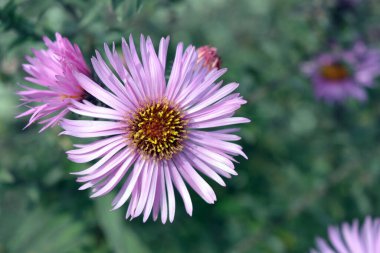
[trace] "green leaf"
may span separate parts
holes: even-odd
[[[41,209],[36,209],[23,216],[19,221],[19,226],[7,228],[11,231],[14,230],[4,246],[9,250],[9,253],[16,253],[21,252],[30,253],[34,252],[43,253],[60,253],[71,252],[81,246],[87,237],[83,236],[84,228],[82,223],[75,221],[69,216],[55,213],[52,211],[48,211]],[[15,215],[13,212],[8,215]]]
[[[4,169],[0,169],[0,183],[12,183],[14,182],[14,178],[13,176],[8,170]]]
[[[128,222],[122,216],[120,212],[116,211],[110,212],[110,204],[112,200],[112,194],[109,195],[96,200],[96,204],[97,214],[99,221],[100,226],[110,246],[115,253],[149,253],[150,251],[146,248],[137,235],[132,229],[127,226]]]
[[[104,12],[104,10],[106,7],[107,2],[103,0],[99,0],[101,1],[98,1],[91,7],[86,11],[86,14],[80,22],[78,26],[81,28],[85,27],[94,21],[101,12]]]
[[[119,5],[124,1],[122,0],[111,0],[112,7],[113,9],[117,9]]]

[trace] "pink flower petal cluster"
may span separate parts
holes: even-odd
[[[316,249],[312,249],[310,253],[380,253],[380,219],[374,219],[370,217],[367,217],[364,223],[361,227],[359,223],[356,219],[352,224],[347,223],[343,223],[342,227],[330,227],[328,230],[328,240],[320,238],[317,239],[317,245]]]
[[[42,131],[49,127],[54,126],[69,112],[69,108],[73,101],[80,101],[83,97],[85,93],[74,76],[75,71],[90,76],[90,71],[86,64],[79,47],[57,33],[55,42],[45,37],[43,39],[48,49],[37,50],[33,50],[34,57],[25,57],[29,63],[23,65],[24,70],[30,75],[24,79],[33,84],[21,86],[25,89],[18,92],[24,105],[27,105],[28,110],[18,115],[18,117],[30,116],[29,122],[26,127],[37,121],[45,126],[39,131]]]

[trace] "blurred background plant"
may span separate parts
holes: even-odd
[[[380,176],[380,81],[369,92],[369,99],[365,104],[352,101],[340,106],[327,105],[314,100],[311,84],[300,72],[300,65],[313,56],[329,49],[332,42],[345,47],[357,40],[363,40],[373,47],[380,48],[380,2],[376,0],[349,1],[257,0],[191,0],[128,0],[56,0],[0,0],[0,253],[86,252],[97,253],[116,252],[146,253],[205,252],[283,252],[302,253],[313,247],[315,235],[325,235],[327,225],[368,215],[380,216],[380,196],[377,189]],[[143,225],[141,219],[130,222],[123,219],[124,209],[109,213],[110,196],[95,200],[88,199],[89,192],[78,192],[74,177],[68,173],[85,168],[68,161],[64,152],[72,146],[72,140],[66,137],[57,137],[58,127],[37,135],[38,125],[22,131],[27,119],[15,120],[14,116],[21,111],[15,93],[25,74],[21,68],[25,55],[31,54],[30,48],[43,48],[42,36],[47,35],[52,39],[56,30],[78,44],[87,60],[94,54],[95,48],[102,49],[104,42],[110,43],[114,40],[119,46],[121,36],[147,34],[157,42],[161,36],[171,35],[171,54],[175,43],[181,41],[199,46],[209,44],[216,47],[223,60],[223,67],[229,68],[225,81],[240,81],[240,91],[249,102],[239,113],[254,122],[242,128],[244,148],[249,157],[248,161],[239,158],[238,175],[230,180],[226,189],[212,184],[219,198],[215,205],[210,206],[193,193],[194,207],[193,218],[188,217],[182,207],[178,208],[174,223],[165,225],[149,221]]]

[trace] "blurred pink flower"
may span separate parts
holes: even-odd
[[[341,102],[349,98],[353,98],[360,101],[366,100],[367,98],[366,88],[372,86],[376,77],[380,74],[380,51],[368,48],[362,43],[357,43],[354,48],[348,51],[327,53],[322,54],[315,59],[303,65],[303,69],[304,73],[311,77],[314,88],[315,96],[319,99],[325,100],[327,102]]]
[[[16,117],[22,117],[31,115],[28,123],[26,127],[37,121],[45,126],[39,131],[41,132],[47,128],[56,125],[69,111],[68,107],[72,104],[72,101],[80,101],[85,93],[74,76],[75,71],[90,76],[90,71],[86,64],[82,54],[79,48],[76,44],[73,45],[67,38],[63,37],[58,33],[56,33],[56,41],[52,41],[46,37],[43,38],[48,50],[33,50],[34,57],[25,57],[29,63],[23,65],[24,70],[30,75],[25,78],[28,81],[37,85],[26,86],[22,85],[25,90],[19,91],[23,105],[26,105],[30,108]]]
[[[141,61],[131,35],[128,44],[123,38],[122,47],[126,65],[116,51],[105,45],[105,52],[112,69],[106,63],[98,52],[92,60],[92,64],[98,76],[106,88],[102,87],[83,74],[77,74],[77,80],[85,90],[108,106],[107,108],[97,106],[87,101],[75,102],[72,111],[81,115],[98,118],[103,120],[63,120],[61,125],[65,130],[63,134],[84,138],[103,137],[103,139],[84,145],[75,145],[79,149],[68,151],[69,159],[80,164],[94,160],[98,160],[94,165],[84,171],[73,173],[81,176],[76,180],[84,184],[80,189],[92,188],[93,193],[91,197],[98,197],[106,194],[112,190],[123,180],[122,186],[112,203],[114,209],[121,207],[130,199],[126,217],[131,219],[142,214],[145,222],[152,212],[154,221],[161,212],[161,222],[173,221],[175,212],[175,202],[174,189],[177,189],[183,200],[188,214],[192,214],[193,206],[185,182],[208,203],[213,203],[217,200],[214,191],[199,173],[209,177],[221,185],[225,185],[220,175],[228,178],[236,174],[233,163],[235,154],[245,156],[240,146],[230,142],[241,139],[232,132],[238,131],[234,128],[220,129],[220,127],[249,122],[247,118],[233,117],[236,110],[246,103],[239,94],[233,92],[238,86],[237,82],[222,86],[222,81],[215,83],[227,69],[213,70],[197,65],[198,56],[194,47],[190,46],[185,49],[182,43],[178,44],[170,76],[167,81],[165,77],[169,39],[162,37],[157,54],[150,38],[140,37]]]
[[[221,65],[221,59],[218,54],[217,52],[217,48],[209,46],[206,45],[206,46],[199,47],[197,50],[198,56],[198,63],[201,63],[210,70],[214,68],[220,69]]]
[[[380,253],[380,219],[372,219],[369,217],[367,217],[363,225],[359,228],[359,223],[356,219],[351,225],[345,222],[341,227],[329,227],[328,232],[328,237],[329,241],[319,238],[317,240],[317,245],[316,249],[312,249],[310,253]]]

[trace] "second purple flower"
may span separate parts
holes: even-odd
[[[340,51],[329,53],[324,53],[313,60],[307,63],[303,66],[303,70],[311,79],[313,84],[315,95],[318,98],[330,103],[338,102],[342,102],[348,98],[352,98],[361,101],[367,100],[366,88],[370,87],[374,84],[374,80],[380,73],[380,51],[368,48],[362,43],[357,43],[351,50],[345,51]]]

